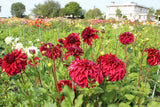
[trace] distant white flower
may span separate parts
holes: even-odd
[[[19,49],[18,50],[22,48],[23,48],[23,44],[21,43],[17,43],[15,47],[15,49]]]
[[[26,49],[26,51],[29,57],[32,57],[30,56],[34,54],[34,56],[37,56],[38,55],[38,51],[39,51],[37,47],[33,46],[30,46],[30,47]]]
[[[117,25],[115,24],[114,23],[112,27],[115,29],[117,29]]]
[[[36,39],[36,41],[40,41],[40,39]]]
[[[121,23],[119,23],[119,26],[124,25]]]
[[[129,26],[130,30],[133,30],[133,26]]]
[[[104,29],[104,27],[102,26],[99,27],[102,29]]]
[[[19,41],[19,38],[17,38],[13,41],[15,42]]]
[[[7,44],[10,44],[14,38],[9,36],[10,37],[6,37],[5,40],[6,45]]]

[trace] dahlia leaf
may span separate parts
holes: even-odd
[[[135,96],[134,96],[130,94],[126,94],[125,96],[128,100],[132,101],[133,100]]]
[[[65,85],[63,90],[62,91],[65,97],[65,99],[69,99],[68,100],[72,105],[73,101],[73,100],[75,96],[74,92],[71,88],[66,85]]]
[[[98,87],[94,87],[90,90],[92,90],[94,94],[103,93],[104,91],[102,88]]]
[[[75,103],[75,107],[80,107],[83,102],[83,95],[84,94],[80,95],[76,98]]]

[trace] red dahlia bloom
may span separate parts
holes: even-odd
[[[99,31],[95,30],[97,28],[90,28],[90,25],[89,27],[84,29],[82,32],[81,36],[83,40],[83,42],[85,42],[89,45],[91,45],[92,39],[98,39],[99,38],[97,34],[94,34],[98,32]]]
[[[134,38],[133,34],[128,32],[124,32],[123,34],[119,35],[119,39],[122,44],[127,45],[132,43],[133,41],[134,43]]]
[[[47,57],[51,59],[56,59],[60,57],[61,55],[61,50],[59,45],[54,46],[52,43],[47,43],[41,46],[40,47],[40,51],[42,55]]]
[[[52,59],[52,50],[54,47],[55,46],[51,43],[47,43],[41,46],[40,47],[40,51],[42,55]]]
[[[160,51],[154,48],[148,48],[144,50],[144,52],[148,52],[147,63],[151,66],[155,66],[159,64],[160,64]]]
[[[64,40],[62,39],[58,39],[58,41],[60,44],[64,44]]]
[[[30,59],[28,62],[28,64],[32,66],[34,69],[34,65],[35,67],[39,61],[40,63],[39,57],[35,57],[33,58],[34,62]]]
[[[2,59],[0,57],[0,68],[2,65]]]
[[[88,82],[91,83],[93,83],[95,81],[99,82],[99,84],[101,84],[103,80],[103,76],[101,70],[99,68],[95,63],[85,59],[81,60],[76,60],[72,61],[69,67],[68,66],[69,71],[69,75],[72,80],[77,84],[78,84],[78,86],[83,88],[85,87],[89,88],[88,86]],[[88,81],[88,80],[92,80],[93,81]]]
[[[3,61],[2,64],[2,72],[6,72],[8,76],[9,75],[16,75],[17,73],[21,73],[21,70],[25,70],[25,66],[27,65],[27,57],[25,53],[22,53],[21,48],[18,52],[18,50],[12,51],[13,52],[6,54],[8,55],[5,55],[2,61]]]
[[[70,80],[61,80],[58,82],[58,86],[59,92],[61,92],[63,87],[66,85],[70,87],[72,90],[72,84]],[[61,100],[62,102],[64,98],[64,94],[61,98]],[[74,86],[74,91],[76,91],[76,86]]]
[[[63,39],[64,45],[65,48],[72,46],[76,46],[79,47],[80,43],[80,39],[77,33],[73,33],[69,34],[67,37],[66,36],[64,41]]]
[[[75,60],[76,58],[80,59],[79,55],[81,55],[81,57],[84,53],[81,48],[74,46],[70,46],[72,47],[68,47],[67,50],[69,51],[65,52],[65,53],[64,57],[66,61],[68,57],[72,55],[75,56]]]
[[[109,78],[109,81],[117,81],[124,78],[126,72],[125,68],[125,64],[119,59],[114,55],[110,54],[106,54],[103,56],[99,56],[99,59],[98,57],[97,62],[103,73],[103,75],[105,78],[108,74]]]

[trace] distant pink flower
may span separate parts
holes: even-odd
[[[112,24],[114,25],[112,26],[115,30],[116,29],[118,28],[116,24]]]

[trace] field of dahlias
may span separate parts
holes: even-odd
[[[102,20],[83,20],[77,19],[75,20],[62,18],[60,17],[48,19],[43,19],[39,18],[35,19],[21,19],[13,17],[15,18],[4,19],[0,19],[0,67],[1,65],[0,74],[0,106],[3,107],[156,107],[160,106],[160,77],[159,73],[160,67],[160,25],[153,22],[140,22],[137,20],[124,20],[124,19],[116,21],[114,19]]]

